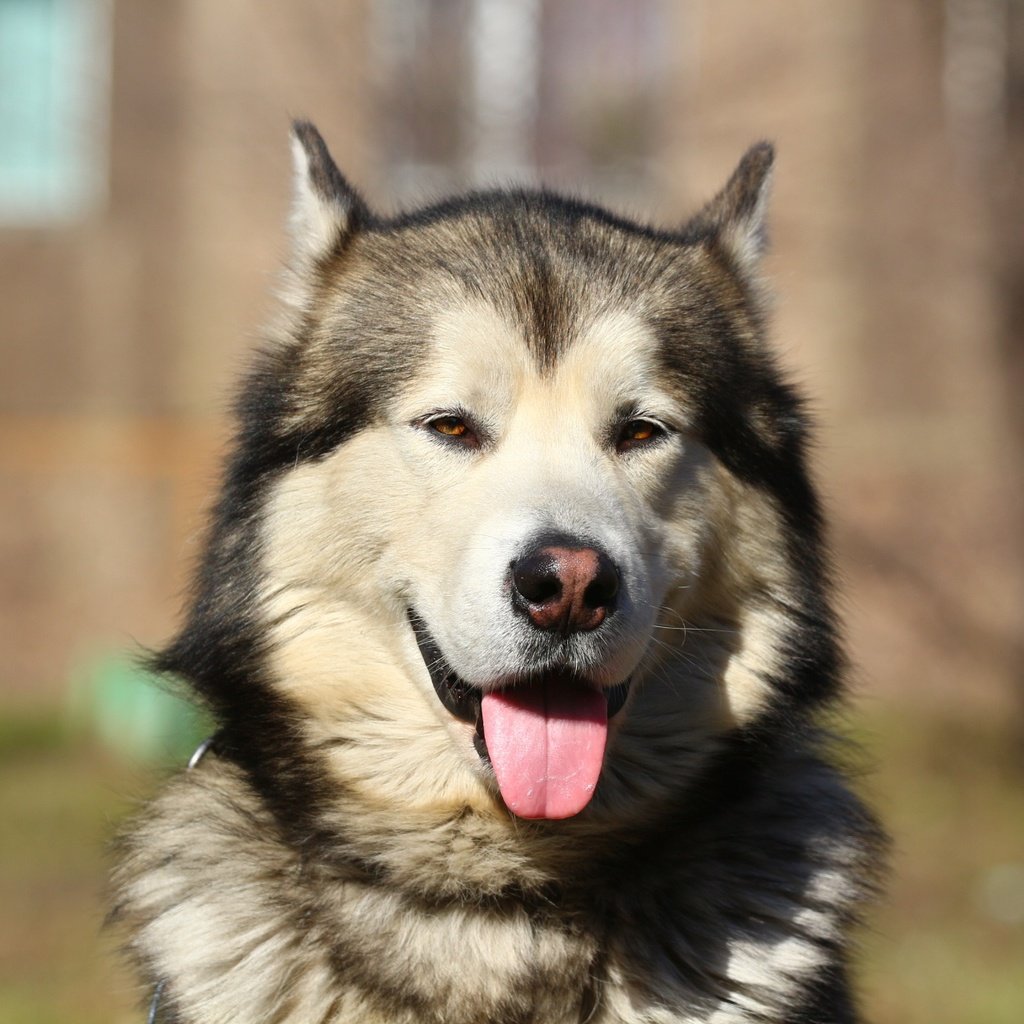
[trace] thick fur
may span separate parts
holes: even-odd
[[[241,391],[238,434],[185,627],[158,665],[187,679],[220,722],[214,751],[171,783],[121,839],[113,912],[144,981],[163,984],[163,1013],[180,1024],[377,1022],[662,1024],[686,1022],[807,1024],[856,1020],[846,978],[850,928],[874,884],[881,836],[829,758],[830,742],[816,721],[840,696],[842,671],[819,508],[806,468],[806,415],[769,354],[758,267],[772,148],[753,147],[719,196],[680,231],[653,231],[583,203],[531,191],[475,194],[390,220],[374,216],[337,170],[315,128],[295,125],[297,192],[283,318]],[[629,700],[612,721],[602,776],[589,806],[567,821],[520,821],[505,808],[473,727],[442,706],[416,639],[413,612],[454,674],[479,693],[514,685],[555,663],[606,689],[628,680]],[[542,638],[510,608],[506,568],[535,538],[577,536],[611,553],[622,577],[621,603],[605,627],[580,636]],[[478,445],[454,445],[431,429],[441,413],[472,423]],[[623,421],[657,423],[656,441],[634,449],[616,443]]]

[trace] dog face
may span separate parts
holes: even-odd
[[[474,748],[498,771],[506,804],[526,817],[565,817],[589,803],[600,773],[608,722],[621,708],[652,644],[658,615],[685,622],[678,608],[662,608],[670,593],[676,605],[698,576],[718,495],[709,453],[687,427],[687,409],[656,381],[656,339],[633,311],[595,311],[574,328],[580,334],[552,366],[539,365],[521,332],[491,304],[476,300],[446,305],[427,325],[423,368],[386,405],[383,421],[339,454],[338,480],[350,491],[345,502],[325,500],[304,535],[315,540],[301,571],[307,579],[317,573],[326,539],[339,545],[333,560],[350,565],[371,549],[380,554],[362,569],[372,594],[387,598],[394,628],[418,641],[408,673],[415,679],[426,671],[445,710],[474,729]],[[286,499],[278,514],[283,534],[295,520],[295,504]],[[271,580],[295,568],[292,551]],[[563,780],[550,788],[544,781],[557,772]]]
[[[771,149],[754,147],[716,200],[679,233],[656,232],[552,195],[483,194],[389,221],[375,218],[342,178],[312,127],[296,127],[297,190],[288,320],[249,381],[240,406],[243,425],[189,625],[166,659],[211,698],[240,754],[266,762],[270,731],[289,779],[316,753],[320,793],[336,788],[382,805],[458,809],[536,819],[631,819],[673,799],[731,730],[752,728],[790,702],[826,697],[836,655],[824,588],[816,506],[804,466],[803,416],[765,349],[757,271]]]

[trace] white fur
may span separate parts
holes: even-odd
[[[309,158],[301,142],[293,135],[291,139],[291,148],[293,164],[293,201],[289,223],[294,253],[301,263],[315,261],[330,252],[346,228],[351,211],[349,204],[340,198],[324,196],[311,182]]]
[[[761,182],[756,195],[756,200],[750,210],[742,214],[734,214],[723,223],[719,232],[719,242],[731,257],[736,267],[744,277],[752,281],[758,280],[761,262],[766,248],[766,221],[772,193],[772,175],[769,170]]]
[[[822,755],[812,724],[756,751],[732,748],[737,727],[763,718],[793,657],[785,648],[808,624],[785,516],[771,489],[742,480],[697,437],[682,388],[665,380],[646,302],[673,309],[687,297],[644,290],[591,288],[573,261],[557,270],[575,289],[560,353],[542,364],[508,306],[430,279],[421,251],[462,244],[488,225],[418,224],[421,264],[403,247],[387,256],[423,332],[377,333],[379,365],[417,366],[367,408],[363,424],[339,419],[345,438],[300,459],[304,438],[337,414],[340,306],[382,267],[381,233],[355,238],[343,272],[327,257],[350,224],[349,198],[323,195],[312,179],[337,185],[329,160],[311,176],[306,149],[297,143],[291,318],[269,367],[287,378],[287,405],[274,426],[297,455],[254,479],[213,538],[216,603],[202,604],[200,641],[229,622],[255,650],[226,666],[232,690],[222,747],[168,787],[124,840],[114,916],[126,925],[140,970],[151,982],[165,978],[168,1006],[191,1024],[265,1020],[285,1024],[477,1024],[496,1019],[564,1024],[756,1024],[789,1019],[843,954],[848,926],[870,888],[877,836],[863,809]],[[505,808],[489,765],[474,750],[474,727],[451,716],[437,698],[407,616],[420,615],[457,674],[486,691],[547,667],[553,648],[512,609],[510,564],[548,530],[578,536],[604,548],[621,571],[621,604],[599,630],[571,637],[558,655],[601,687],[632,679],[629,700],[612,720],[602,774],[592,801],[577,817],[557,823],[520,821]],[[698,223],[698,243],[673,256],[732,298],[759,254],[769,150],[754,151]],[[608,438],[624,405],[667,426],[664,442],[623,454]],[[452,447],[430,434],[431,415],[468,414],[482,430],[481,448]],[[618,228],[579,222],[594,248],[617,260]],[[627,235],[641,269],[658,245],[642,233]],[[273,731],[278,749],[251,736],[240,725]],[[406,364],[397,345],[403,339],[424,347]],[[263,702],[256,719],[245,705],[248,684]],[[557,251],[554,226],[531,237]],[[846,1020],[841,977],[833,1004]]]

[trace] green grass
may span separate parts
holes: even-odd
[[[917,716],[895,707],[876,707],[855,722],[855,736],[866,746],[877,771],[864,782],[895,840],[894,871],[885,903],[877,910],[865,934],[858,983],[867,1018],[877,1024],[1017,1024],[1024,1019],[1024,921],[1013,917],[1024,900],[1024,795],[1020,738],[1006,722],[979,723]],[[0,1020],[33,1024],[131,1024],[145,1020],[138,993],[101,935],[105,846],[116,824],[153,780],[150,770],[134,768],[67,732],[55,714],[0,715],[0,946]]]
[[[894,836],[893,871],[887,898],[874,916],[864,943],[860,985],[868,1018],[882,1024],[1019,1024],[1024,1018],[1024,780],[1021,723],[926,718],[921,722],[905,711],[876,709],[860,728],[879,769],[868,786],[885,823]]]
[[[130,774],[123,765],[66,739],[59,726],[24,725],[0,730],[0,813],[4,822],[0,834],[0,927],[0,1021],[46,1024],[73,1021],[77,1024],[119,1024],[142,1020],[130,978],[122,971],[101,936],[105,850],[114,823],[129,809]]]

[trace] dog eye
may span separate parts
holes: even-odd
[[[621,453],[659,441],[666,435],[666,431],[661,425],[649,420],[637,418],[625,423],[620,429],[616,441],[616,450]]]
[[[445,441],[457,443],[466,447],[475,448],[479,447],[479,437],[464,417],[449,414],[437,416],[426,421],[424,425],[433,433]]]
[[[452,416],[448,416],[433,420],[430,424],[435,431],[449,437],[463,437],[468,432],[468,428],[464,420],[460,418]]]

